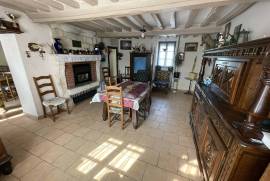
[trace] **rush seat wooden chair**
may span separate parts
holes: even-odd
[[[110,74],[109,69],[108,67],[102,67],[102,72],[104,80],[106,85],[109,85],[110,78]]]
[[[127,112],[129,116],[129,120],[131,117],[131,110],[130,108],[126,109],[124,107],[123,97],[122,93],[122,89],[121,87],[113,86],[108,86],[106,87],[107,103],[107,108],[109,124],[110,128],[112,125],[113,119],[117,118],[120,116],[121,125],[122,129],[124,129],[126,125],[126,121],[124,117],[124,114]]]
[[[61,112],[60,111],[60,106],[64,105],[65,104],[68,114],[70,114],[70,111],[68,105],[68,99],[60,97],[58,97],[56,93],[55,88],[51,75],[47,75],[49,76],[45,76],[33,77],[40,99],[41,100],[44,114],[45,117],[47,117],[47,113],[46,108],[49,108],[51,115],[52,120],[55,121],[55,115],[56,115],[53,110],[55,108],[57,108],[57,113]],[[50,94],[50,98],[49,96]]]

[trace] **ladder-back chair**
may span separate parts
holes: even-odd
[[[122,80],[125,81],[131,80],[130,79],[130,67],[129,66],[125,66],[125,72],[123,76],[122,75]]]
[[[118,115],[120,116],[121,126],[123,130],[125,127],[126,122],[124,118],[124,113],[126,112],[124,108],[123,96],[121,87],[113,86],[108,86],[106,87],[107,103],[107,107],[109,123],[110,128],[112,125],[113,119],[117,117],[116,115]],[[129,118],[131,118],[131,110],[129,107],[127,113],[128,111]]]
[[[60,106],[65,104],[67,112],[70,114],[70,111],[68,105],[68,99],[60,97],[57,96],[55,88],[51,75],[47,75],[49,76],[45,76],[33,77],[40,99],[41,100],[44,114],[45,117],[47,117],[46,107],[48,107],[51,113],[52,120],[55,121],[55,114],[53,110],[53,108],[57,107],[57,110],[58,114],[60,110]],[[49,97],[47,96],[51,95],[54,97]]]

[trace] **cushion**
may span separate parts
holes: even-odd
[[[47,107],[50,106],[58,106],[63,104],[67,101],[65,100],[67,99],[59,97],[56,97],[46,100],[43,101],[42,104]]]
[[[162,81],[166,80],[169,81],[170,79],[170,72],[168,71],[159,70],[161,71],[157,71],[156,74],[156,80]]]

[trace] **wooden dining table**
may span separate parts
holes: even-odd
[[[127,108],[131,108],[132,110],[132,122],[134,129],[137,129],[139,125],[140,118],[147,119],[145,118],[149,115],[151,103],[151,88],[149,84],[147,83],[137,82],[131,81],[127,81],[119,84],[116,86],[122,87],[123,97],[124,107]],[[96,102],[102,102],[103,104],[103,112],[102,117],[104,121],[106,121],[108,117],[107,112],[107,106],[106,102],[107,98],[105,89],[97,92],[92,99],[91,103]]]

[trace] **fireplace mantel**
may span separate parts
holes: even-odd
[[[101,56],[99,55],[79,55],[59,54],[50,54],[47,59],[48,60],[46,64],[50,70],[50,74],[52,74],[57,91],[59,95],[60,96],[69,98],[70,97],[74,96],[74,95],[82,93],[91,89],[96,89],[96,87],[98,87],[100,79],[100,72]],[[96,75],[92,75],[93,80],[89,84],[80,86],[78,87],[68,87],[66,79],[67,74],[66,73],[66,66],[68,65],[84,63],[88,63],[87,62],[92,65],[92,72]]]
[[[56,57],[56,61],[61,62],[77,62],[94,61],[99,61],[101,60],[101,56],[99,55],[78,55],[62,54],[55,54],[54,56]]]

